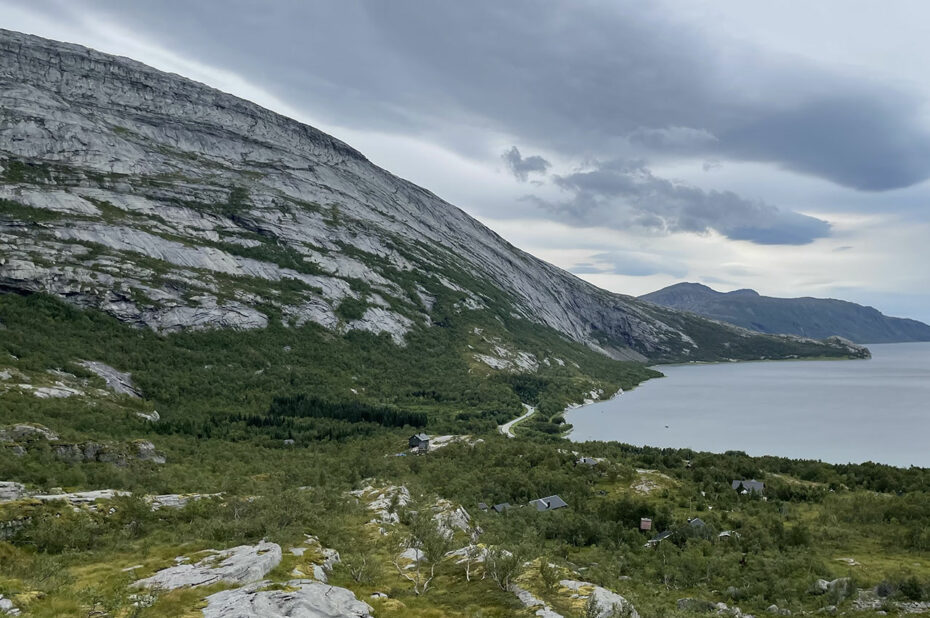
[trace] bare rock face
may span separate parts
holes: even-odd
[[[213,553],[194,564],[181,564],[161,570],[150,577],[138,581],[134,584],[139,587],[169,590],[186,587],[196,587],[222,582],[237,584],[244,584],[258,581],[280,563],[282,556],[281,547],[276,544],[263,541],[253,546],[244,545],[221,551],[209,550]]]
[[[372,614],[371,606],[357,599],[354,593],[344,588],[332,586],[312,580],[299,579],[288,581],[284,590],[263,590],[263,583],[220,592],[207,597],[207,606],[203,611],[204,618],[369,618]]]
[[[135,398],[141,398],[142,394],[134,387],[130,373],[119,372],[117,369],[103,363],[95,361],[82,361],[80,365],[102,378],[109,389],[116,393],[126,395]]]
[[[412,328],[432,328],[444,321],[436,308],[464,315],[481,311],[505,321],[516,315],[613,357],[629,359],[699,359],[711,357],[697,335],[739,339],[740,331],[704,320],[697,329],[691,316],[599,289],[517,249],[460,210],[427,191],[378,168],[353,148],[315,129],[187,79],[90,49],[0,30],[0,287],[13,290],[50,293],[80,306],[98,308],[123,321],[164,332],[212,328],[255,329],[269,325],[269,306],[288,324],[315,323],[335,332],[358,330],[387,335],[401,346]]]
[[[9,481],[0,481],[0,503],[15,501],[27,495],[24,485],[20,483]]]

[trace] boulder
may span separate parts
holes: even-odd
[[[305,579],[287,581],[286,589],[265,589],[267,582],[216,593],[206,598],[207,604],[203,611],[203,618],[371,618],[372,607],[356,598],[353,592],[347,589]]]
[[[209,550],[213,554],[193,564],[181,564],[161,570],[150,577],[135,582],[134,586],[167,590],[188,587],[196,587],[222,582],[241,584],[259,581],[281,562],[282,554],[280,545],[263,541],[253,546],[243,545],[221,551]],[[226,616],[235,614],[215,614]]]
[[[0,613],[11,616],[19,616],[21,613],[19,609],[13,604],[12,600],[8,599],[2,594],[0,594]]]

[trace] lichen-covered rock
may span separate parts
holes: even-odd
[[[263,541],[253,546],[245,545],[220,551],[209,550],[212,554],[194,564],[181,564],[161,570],[150,577],[135,582],[135,586],[167,590],[188,587],[196,587],[222,582],[241,584],[259,581],[270,571],[280,563],[282,556],[281,548],[277,544]]]
[[[203,612],[204,618],[369,618],[372,614],[372,607],[356,598],[355,594],[347,589],[305,579],[287,581],[286,589],[264,589],[265,583],[219,592],[206,597],[207,605]]]

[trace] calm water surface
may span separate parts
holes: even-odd
[[[658,367],[668,377],[652,380],[613,399],[570,411],[565,419],[575,426],[570,436],[574,441],[614,440],[636,445],[686,448],[716,452],[739,449],[750,454],[816,459],[834,463],[873,461],[900,466],[930,466],[930,343],[871,344],[872,360],[755,362]]]

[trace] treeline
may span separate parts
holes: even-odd
[[[427,423],[426,413],[401,410],[385,406],[374,406],[354,401],[333,402],[324,400],[314,396],[298,395],[287,397],[278,397],[274,399],[267,413],[268,420],[283,417],[312,418],[327,418],[347,421],[352,423],[365,422],[375,423],[385,427],[424,427]]]

